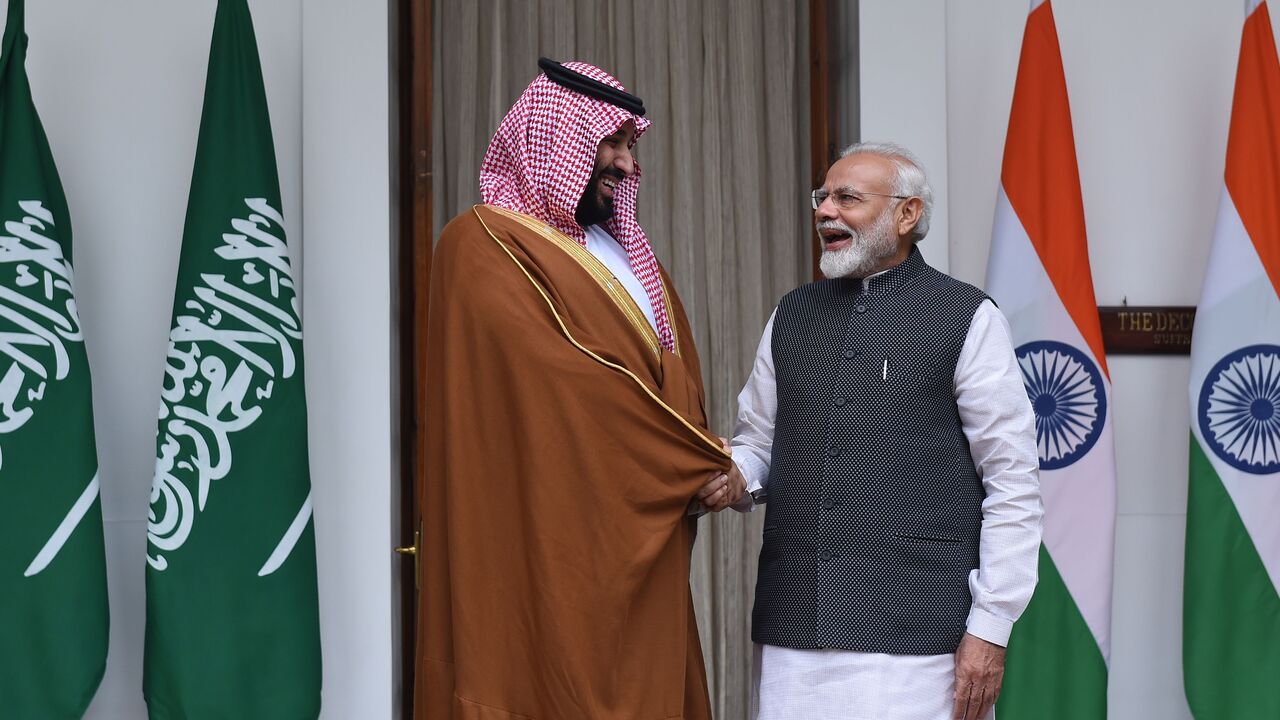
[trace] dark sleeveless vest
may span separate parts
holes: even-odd
[[[986,297],[980,290],[935,271],[914,248],[907,261],[866,283],[855,279],[826,280],[802,286],[781,299],[771,332],[778,401],[764,532],[753,615],[753,641],[792,648],[832,648],[891,654],[938,654],[956,651],[971,604],[967,575],[977,567],[983,489],[961,426],[954,397],[954,372],[975,311]]]

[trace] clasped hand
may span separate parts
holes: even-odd
[[[701,488],[694,498],[703,504],[710,512],[719,512],[737,503],[742,497],[745,491],[746,482],[744,477],[735,463],[729,472],[716,475]],[[729,441],[724,438],[720,438],[723,448],[729,450]]]

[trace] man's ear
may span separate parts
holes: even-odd
[[[923,208],[923,201],[917,197],[912,197],[902,202],[898,216],[898,225],[897,229],[899,237],[909,235],[918,224],[922,216]]]

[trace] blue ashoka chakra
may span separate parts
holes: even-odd
[[[1052,470],[1067,467],[1088,453],[1101,435],[1106,416],[1106,393],[1101,373],[1092,360],[1085,354],[1071,345],[1054,341],[1033,341],[1017,348],[1016,353],[1028,395],[1034,408],[1038,455],[1041,469]]]
[[[1197,414],[1201,434],[1212,450],[1220,459],[1238,470],[1253,474],[1270,474],[1280,471],[1280,345],[1253,345],[1236,350],[1219,360],[1207,374],[1200,393]]]

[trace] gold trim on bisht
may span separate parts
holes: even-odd
[[[513,220],[545,237],[576,261],[598,284],[627,318],[630,323],[656,356],[661,355],[661,345],[655,330],[631,295],[613,273],[597,258],[580,243],[534,217],[493,205],[480,205]],[[668,318],[674,317],[669,298],[670,291],[663,282],[664,297]],[[674,354],[679,355],[678,338],[674,346]],[[673,325],[673,338],[675,333]]]
[[[731,457],[731,453],[720,444],[714,441],[692,424],[677,411],[663,401],[631,370],[603,358],[580,343],[571,333],[545,290],[535,281],[530,273],[511,251],[493,232],[483,220],[475,206],[473,212],[488,235],[512,261],[543,298],[562,332],[572,345],[595,361],[624,374],[637,384],[649,398],[663,408],[682,425],[691,432],[704,444],[722,457]],[[574,246],[582,247],[575,242]]]

